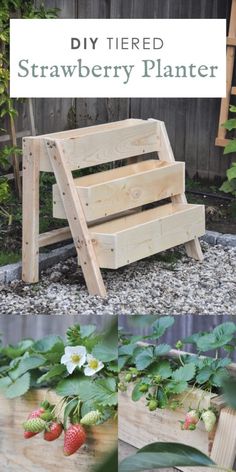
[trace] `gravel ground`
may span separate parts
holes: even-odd
[[[108,293],[108,299],[88,295],[80,268],[77,267],[75,258],[62,262],[42,273],[40,283],[29,286],[19,281],[14,281],[7,285],[0,286],[0,314],[53,314],[57,315],[68,314],[72,315],[79,314],[223,314],[236,315],[236,248],[217,246],[210,246],[206,243],[201,242],[204,253],[204,260],[201,264],[186,257],[183,249],[171,250],[132,264],[128,266],[115,271],[103,270],[103,274]]]

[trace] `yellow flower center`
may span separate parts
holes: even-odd
[[[95,359],[91,359],[93,360],[90,360],[88,364],[90,368],[94,370],[97,369],[97,368],[99,364],[97,360]]]
[[[72,354],[71,357],[71,361],[74,363],[79,363],[81,359],[81,356],[77,354]]]

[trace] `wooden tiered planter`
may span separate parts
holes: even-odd
[[[227,468],[233,468],[236,456],[236,411],[227,407],[222,397],[215,394],[206,393],[199,389],[191,390],[173,398],[183,401],[183,405],[175,410],[167,409],[158,409],[152,412],[147,409],[145,396],[135,403],[131,397],[133,386],[129,384],[127,392],[119,392],[119,418],[118,435],[119,439],[137,448],[141,448],[148,444],[155,442],[176,442],[181,443],[195,447],[211,457],[216,463]],[[199,422],[195,431],[191,431],[181,430],[180,421],[184,421],[185,416],[190,407],[192,409],[199,407],[199,402],[201,410],[213,406],[219,412],[218,421],[214,430],[210,433],[206,432],[203,422]],[[190,472],[195,472],[196,468],[189,468],[180,469]],[[204,472],[206,468],[197,468],[198,472]],[[236,365],[232,364],[232,370],[236,372]]]
[[[202,253],[198,238],[205,233],[204,207],[200,205],[188,205],[185,195],[185,174],[184,163],[176,162],[169,142],[164,123],[156,120],[147,120],[132,119],[119,122],[34,137],[27,137],[23,141],[23,280],[30,283],[38,282],[38,262],[39,248],[69,238],[73,238],[78,257],[87,285],[89,293],[107,296],[100,268],[115,269],[184,243],[188,255],[198,260],[202,260]],[[53,187],[53,217],[69,220],[69,227],[39,235],[39,176],[41,171],[54,173],[57,182]],[[72,171],[83,169],[116,161],[123,161],[121,167],[73,179]],[[159,205],[149,210],[145,205],[157,203]],[[137,163],[130,164],[130,158],[136,158]],[[166,203],[167,197],[171,203]]]
[[[87,428],[87,442],[78,452],[68,458],[63,455],[63,433],[60,438],[53,442],[47,442],[43,440],[42,433],[26,441],[23,437],[23,431],[22,424],[32,410],[36,409],[41,401],[45,399],[45,390],[41,390],[32,390],[27,394],[20,398],[9,400],[2,396],[0,398],[0,462],[2,471],[13,472],[30,472],[34,471],[39,472],[55,472],[62,471],[73,472],[77,470],[80,472],[89,472],[91,467],[102,461],[117,445],[117,425],[115,421],[110,421],[98,426]],[[52,393],[47,394],[47,399],[53,402],[57,401],[61,398]]]

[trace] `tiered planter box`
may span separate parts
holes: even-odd
[[[158,409],[152,412],[147,409],[145,396],[135,403],[131,397],[133,386],[131,383],[126,392],[119,392],[119,422],[118,433],[119,439],[137,448],[141,448],[148,444],[155,442],[176,442],[181,443],[195,447],[211,457],[216,463],[227,468],[233,468],[236,455],[236,412],[226,406],[222,397],[214,394],[206,393],[199,389],[195,389],[173,398],[183,401],[183,405],[175,410],[167,409]],[[199,401],[201,410],[214,405],[219,414],[219,418],[215,428],[210,434],[206,432],[203,422],[199,422],[195,431],[187,431],[181,430],[180,421],[184,421],[184,418],[189,408],[193,409],[199,407]],[[196,472],[196,468],[188,468],[181,469],[190,472]],[[197,468],[198,472],[203,472],[207,469],[201,468]],[[232,370],[235,371],[236,366],[232,363]]]
[[[73,472],[89,472],[92,466],[102,461],[105,456],[117,445],[117,426],[115,421],[109,421],[99,426],[87,428],[88,433],[86,444],[76,453],[68,458],[63,455],[63,435],[55,441],[50,443],[43,440],[42,434],[27,440],[23,439],[23,431],[22,424],[33,409],[37,408],[40,402],[45,399],[46,392],[43,390],[32,390],[23,397],[12,400],[9,400],[2,396],[0,398],[0,462],[2,471],[13,472],[56,472],[60,471]],[[53,402],[58,401],[59,397],[52,393],[46,397]]]

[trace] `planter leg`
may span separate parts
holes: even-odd
[[[39,184],[40,168],[38,148],[38,142],[33,139],[23,139],[23,226],[22,259],[22,280],[28,283],[36,283],[39,279],[39,247],[38,243],[39,233]]]
[[[172,149],[168,136],[164,122],[158,122],[160,127],[161,148],[158,152],[159,159],[169,162],[175,162],[175,158]],[[185,244],[185,248],[188,256],[194,259],[201,261],[203,260],[203,256],[200,244],[197,237],[192,240],[186,243]],[[187,200],[185,194],[182,194],[171,197],[171,201],[174,203],[179,203],[186,204]],[[149,119],[149,121],[158,121],[153,119]]]
[[[233,468],[236,456],[236,433],[235,435],[236,427],[236,411],[229,408],[223,408],[220,413],[220,415],[214,440],[211,454],[211,458],[217,465],[221,465],[227,468],[231,469]]]
[[[102,297],[106,297],[106,291],[102,277],[87,224],[79,197],[75,187],[71,171],[68,167],[69,158],[68,161],[63,153],[63,151],[60,144],[48,139],[46,143],[49,156],[52,165],[59,189],[61,197],[72,235],[73,239],[80,263],[85,279],[89,293],[93,295],[99,295]]]

